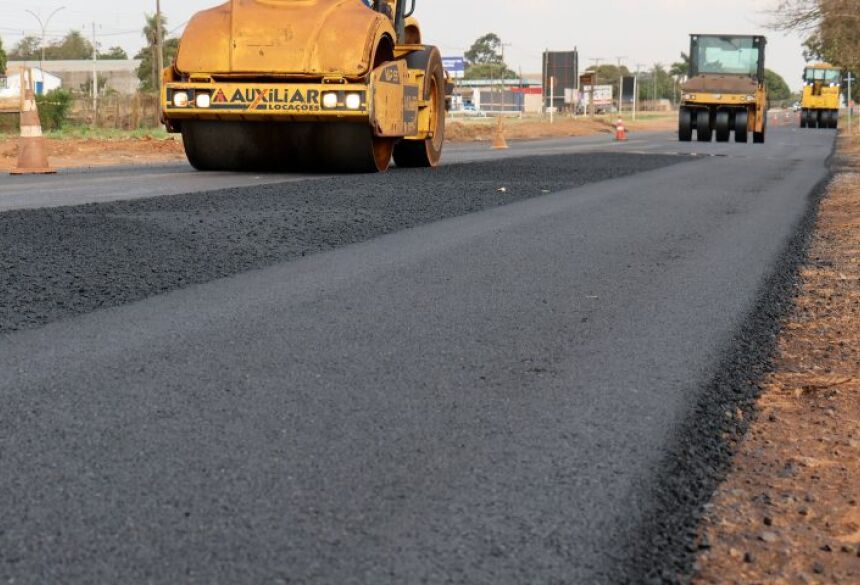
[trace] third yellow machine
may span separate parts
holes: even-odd
[[[765,82],[765,59],[766,37],[750,35],[715,35],[693,34],[691,38],[689,79],[682,87],[682,99],[679,116],[679,140],[691,142],[694,130],[698,141],[709,142],[714,135],[718,142],[728,142],[733,131],[736,142],[746,143],[751,134],[755,143],[764,143],[766,135],[768,100]]]
[[[187,158],[199,170],[304,170],[376,172],[388,169],[392,158],[400,167],[433,167],[439,163],[444,142],[446,98],[450,91],[438,48],[424,44],[421,28],[413,15],[416,0],[269,0],[233,0],[195,15],[186,27],[175,62],[163,72],[162,117],[169,131],[182,133]]]
[[[837,128],[841,101],[842,73],[841,69],[828,64],[812,64],[804,70],[804,85],[801,104],[800,128]]]

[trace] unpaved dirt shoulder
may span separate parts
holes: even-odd
[[[164,138],[156,137],[130,138],[46,138],[50,163],[57,169],[125,165],[153,164],[186,160],[181,140],[177,134]],[[505,136],[511,140],[527,140],[587,136],[610,133],[615,129],[608,121],[559,119],[553,125],[545,121],[512,119],[505,122]],[[447,123],[447,138],[449,142],[479,142],[492,140],[496,132],[494,120],[490,118],[477,120],[452,120]],[[0,172],[7,172],[15,166],[18,155],[18,137],[6,135],[0,137]],[[676,119],[671,117],[661,118],[626,124],[630,132],[669,130],[675,127]]]
[[[734,459],[731,473],[716,492],[700,528],[700,547],[695,584],[805,583],[860,583],[860,139],[854,135],[841,137],[834,177],[822,202],[806,263],[801,267],[797,297],[780,335],[773,370],[762,381],[756,416]]]
[[[181,141],[171,136],[166,139],[148,137],[142,138],[103,139],[95,138],[80,138],[46,139],[49,161],[56,168],[80,168],[104,166],[150,164],[186,160]],[[14,137],[2,137],[0,141],[0,171],[8,172],[16,165],[18,154],[18,139]]]

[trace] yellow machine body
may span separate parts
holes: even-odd
[[[838,115],[842,97],[842,69],[825,63],[807,65],[803,78],[804,84],[801,102],[801,116],[800,125],[804,128],[836,128],[838,124]]]
[[[237,170],[280,169],[285,159],[295,163],[303,157],[273,157],[271,149],[302,151],[315,148],[314,157],[303,159],[320,170],[385,171],[393,154],[398,166],[435,166],[439,162],[444,134],[444,113],[447,84],[438,49],[422,44],[419,24],[407,11],[409,0],[377,0],[370,8],[360,0],[233,0],[195,15],[186,27],[174,65],[165,70],[162,97],[163,118],[169,130],[183,134],[189,159],[196,168]],[[205,150],[219,146],[222,155]]]
[[[715,134],[717,142],[728,142],[733,131],[737,142],[746,142],[750,133],[755,143],[764,143],[767,121],[768,99],[764,78],[765,37],[748,35],[691,35],[690,66],[690,77],[681,87],[682,94],[679,117],[679,140],[690,141],[694,130],[699,141],[709,142]]]

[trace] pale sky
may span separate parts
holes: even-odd
[[[438,45],[445,56],[461,55],[476,38],[487,32],[496,32],[506,44],[506,60],[513,69],[529,73],[540,72],[541,54],[544,49],[568,50],[578,46],[583,70],[597,58],[614,63],[622,56],[622,63],[634,70],[639,63],[646,70],[655,62],[667,65],[678,60],[681,51],[687,51],[689,32],[710,33],[766,34],[768,38],[767,66],[782,75],[793,89],[798,89],[803,63],[800,37],[766,30],[765,25],[776,0],[554,0],[417,0],[416,15],[422,23],[426,42]],[[0,34],[8,51],[25,33],[40,34],[40,28],[35,18],[24,11],[29,8],[45,19],[55,8],[67,6],[48,23],[48,39],[55,39],[71,28],[82,30],[89,38],[93,21],[101,48],[120,44],[132,56],[144,43],[140,30],[143,25],[143,13],[155,11],[156,0],[0,0]],[[180,33],[183,25],[195,11],[219,4],[221,0],[162,0],[162,9],[169,19],[168,29]]]

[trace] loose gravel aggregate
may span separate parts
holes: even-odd
[[[595,153],[524,158],[445,166],[434,170],[397,170],[381,175],[343,176],[276,185],[70,207],[11,211],[0,214],[0,334],[27,329],[101,308],[117,306],[198,283],[202,283],[310,254],[363,241],[380,235],[545,194],[664,167],[691,159],[679,156]]]

